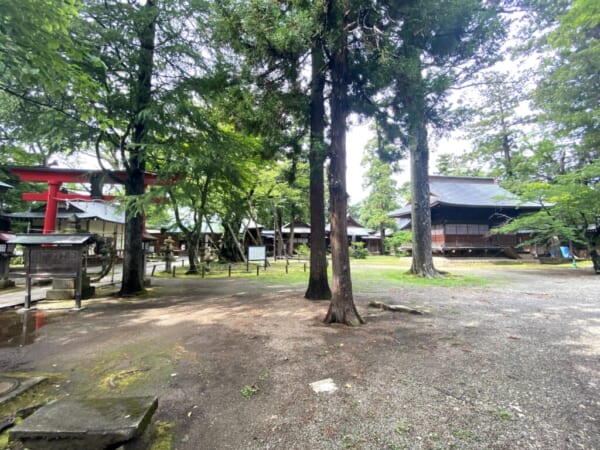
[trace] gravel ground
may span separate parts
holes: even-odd
[[[154,295],[132,300],[105,299],[91,303],[85,312],[44,316],[45,324],[20,346],[0,348],[0,373],[17,371],[55,373],[61,381],[46,387],[54,395],[120,395],[157,394],[160,403],[148,433],[127,449],[144,449],[161,436],[174,449],[547,449],[600,449],[600,278],[589,271],[566,268],[523,270],[512,266],[482,269],[470,266],[451,268],[452,272],[482,276],[490,282],[486,287],[411,287],[383,285],[355,291],[356,303],[368,324],[357,328],[322,325],[328,302],[308,302],[302,298],[304,285],[265,284],[259,280],[189,281],[168,279],[154,280]],[[428,311],[422,316],[368,308],[370,300],[400,303]],[[331,393],[315,393],[308,384],[331,377],[339,389]]]

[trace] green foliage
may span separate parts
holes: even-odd
[[[51,0],[23,0],[16,2],[12,0],[0,0],[0,55],[0,90],[17,96],[28,95],[28,90],[33,86],[43,85],[46,89],[54,93],[62,93],[67,86],[80,79],[81,74],[73,63],[86,57],[74,42],[69,32],[73,22],[76,18],[81,3],[77,0],[66,0],[58,2]]]
[[[240,391],[241,395],[246,399],[249,399],[256,395],[259,391],[258,387],[257,387],[253,385],[252,386],[248,385],[244,385]]]
[[[542,67],[544,74],[536,92],[535,100],[542,112],[540,117],[552,132],[556,139],[571,146],[570,163],[577,165],[597,159],[600,146],[600,129],[598,122],[600,106],[598,102],[599,80],[600,42],[597,32],[600,21],[600,10],[597,2],[586,0],[573,0],[571,6],[566,13],[558,18],[559,25],[548,37],[551,53],[545,59]]]
[[[412,235],[411,231],[405,230],[396,231],[392,236],[385,239],[386,252],[390,252],[392,251],[397,255],[401,254],[401,247],[412,243]]]
[[[296,250],[298,254],[298,255],[302,256],[307,257],[310,255],[310,247],[306,244],[302,243],[304,244],[300,244]]]
[[[351,257],[357,259],[366,259],[369,254],[368,250],[365,247],[365,243],[363,242],[354,242],[349,248],[349,252]]]
[[[538,213],[522,217],[504,227],[503,231],[514,231],[520,229],[529,229],[535,232],[532,242],[546,243],[555,236],[563,242],[572,242],[584,245],[591,251],[597,247],[600,233],[600,197],[598,192],[600,133],[598,123],[600,108],[597,100],[600,94],[598,63],[600,59],[600,43],[597,32],[600,21],[600,9],[596,1],[573,0],[570,8],[562,10],[562,14],[553,17],[555,23],[543,42],[540,51],[546,51],[542,66],[542,76],[535,93],[534,100],[539,109],[538,119],[544,126],[543,138],[530,148],[531,154],[525,162],[530,168],[530,176],[512,186],[526,200],[537,200],[546,207]]]
[[[464,154],[456,156],[447,155],[440,157],[440,173],[447,175],[456,175],[479,176],[483,174],[502,179],[512,179],[522,177],[520,163],[525,145],[524,136],[524,130],[527,120],[517,113],[517,109],[522,106],[525,99],[524,86],[526,86],[525,80],[519,80],[513,75],[501,72],[485,72],[478,76],[478,82],[481,86],[478,90],[478,99],[470,108],[471,121],[468,125],[466,137],[473,142],[474,149]]]
[[[395,220],[387,216],[390,212],[398,207],[398,198],[399,192],[393,176],[396,172],[394,163],[390,164],[383,161],[380,155],[386,152],[385,147],[391,145],[383,143],[384,137],[379,132],[377,138],[368,143],[362,163],[366,170],[364,177],[363,187],[369,190],[369,194],[362,203],[360,209],[360,214],[361,220],[367,227],[379,230],[385,228],[393,228],[395,225]]]
[[[521,185],[521,195],[524,200],[535,200],[546,206],[540,211],[536,213],[522,216],[501,228],[499,232],[515,232],[522,229],[532,230],[534,236],[532,240],[526,243],[548,243],[555,235],[563,242],[572,242],[582,244],[592,251],[598,244],[598,230],[600,230],[600,192],[597,188],[598,178],[600,171],[600,159],[575,172],[557,176],[554,182],[538,182]]]

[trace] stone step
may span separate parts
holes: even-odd
[[[75,289],[50,289],[46,291],[46,299],[50,300],[75,299]],[[95,286],[82,287],[82,299],[90,298],[94,295],[95,291]]]
[[[52,285],[53,289],[75,289],[75,279],[56,278],[52,280]],[[82,276],[82,288],[89,287],[91,283],[89,276]]]
[[[140,435],[148,425],[158,405],[157,397],[106,397],[104,398],[71,398],[54,401],[41,408],[9,431],[9,441],[19,440],[29,450],[100,450],[109,447],[113,448],[118,444],[124,443]]]

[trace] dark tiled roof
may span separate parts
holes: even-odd
[[[538,209],[541,205],[531,202],[523,202],[515,195],[498,185],[493,178],[466,177],[429,176],[431,206],[442,205],[469,207],[510,208]],[[395,217],[410,215],[412,206],[407,205],[402,208],[391,212],[388,216]]]
[[[467,206],[496,207],[539,207],[538,203],[522,202],[519,197],[511,193],[497,184],[493,178],[431,176],[429,178],[431,198],[432,205],[439,203],[448,205]]]

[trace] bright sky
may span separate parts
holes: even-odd
[[[362,124],[360,125],[352,125],[347,135],[347,190],[350,197],[349,204],[354,204],[364,199],[369,193],[363,189],[363,176],[365,169],[361,165],[364,149],[369,140],[374,137],[373,133],[369,128],[369,124]],[[468,149],[469,143],[453,135],[440,139],[435,139],[431,136],[429,137],[430,161],[430,168],[429,173],[434,175],[438,155],[442,153],[461,153]],[[402,172],[396,175],[397,186],[399,187],[406,182],[410,180],[409,163],[408,159],[401,162]]]

